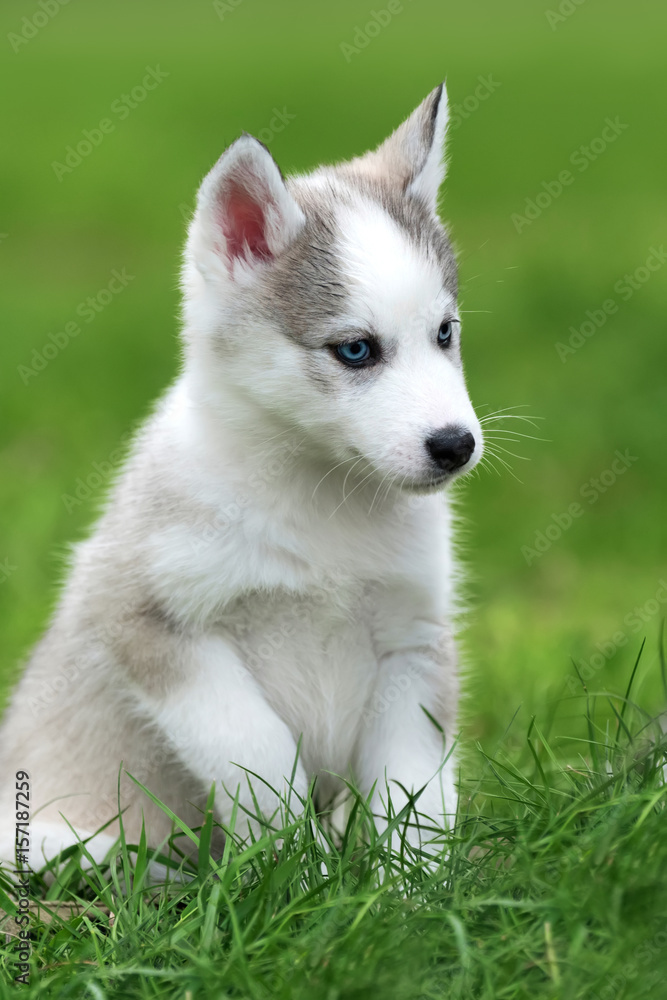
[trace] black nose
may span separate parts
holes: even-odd
[[[475,448],[475,441],[473,435],[468,431],[456,426],[449,426],[436,431],[425,443],[431,456],[438,466],[445,472],[452,472],[464,466],[469,460]]]

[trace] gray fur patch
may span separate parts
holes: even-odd
[[[433,260],[441,272],[445,289],[455,298],[457,294],[457,269],[454,254],[444,226],[418,200],[405,195],[400,188],[388,181],[384,183],[355,170],[352,164],[327,169],[328,183],[309,186],[307,181],[288,181],[291,192],[306,214],[307,224],[297,238],[266,271],[267,306],[271,309],[273,320],[278,319],[286,335],[306,348],[319,349],[331,340],[327,328],[344,315],[347,298],[346,286],[339,263],[342,253],[335,209],[342,204],[363,209],[364,200],[380,206],[426,259]]]
[[[297,238],[278,258],[267,271],[266,286],[284,333],[305,347],[319,350],[330,340],[322,321],[335,321],[344,315],[347,299],[346,288],[338,262],[334,193],[328,198],[319,198],[311,191],[293,183],[287,185],[306,214],[306,225]]]
[[[382,180],[356,169],[354,163],[340,165],[335,168],[344,180],[363,197],[381,206],[405,234],[413,245],[428,259],[435,261],[441,271],[445,288],[456,299],[458,290],[458,271],[452,246],[444,226],[419,199],[406,195],[400,186],[388,179]]]

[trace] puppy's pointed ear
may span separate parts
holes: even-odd
[[[227,149],[203,181],[198,194],[197,214],[206,231],[211,247],[224,261],[232,273],[237,260],[249,264],[272,260],[293,240],[305,223],[304,214],[286,187],[284,179],[277,165],[265,146],[249,134],[244,134]]]
[[[444,151],[444,140],[448,117],[447,95],[444,83],[434,89],[406,120],[374,151],[354,162],[374,173],[380,173],[386,179],[398,185],[408,196],[419,200],[435,213],[437,206],[438,193],[445,174]]]

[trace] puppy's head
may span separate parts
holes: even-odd
[[[188,241],[184,278],[188,364],[205,380],[208,395],[240,394],[267,415],[298,426],[324,456],[340,460],[363,456],[378,476],[392,478],[406,489],[431,490],[473,467],[482,453],[482,432],[466,391],[460,356],[461,324],[457,306],[457,270],[449,240],[437,214],[437,196],[444,172],[442,147],[448,117],[443,86],[437,88],[378,149],[351,161],[285,180],[265,146],[246,134],[229,147],[202,183]]]

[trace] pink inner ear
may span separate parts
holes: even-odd
[[[219,213],[220,225],[226,240],[227,253],[231,260],[247,257],[248,253],[254,258],[267,259],[272,257],[266,238],[266,219],[262,205],[255,201],[247,189],[233,183],[226,193],[225,204],[221,208]]]

